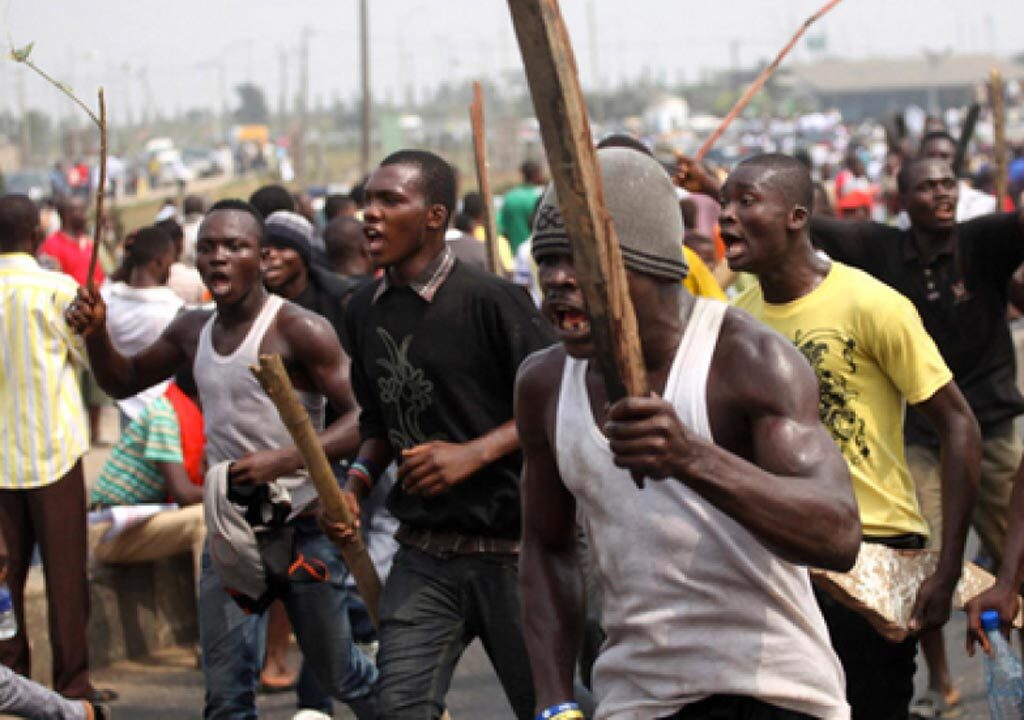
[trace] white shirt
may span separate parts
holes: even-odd
[[[153,343],[162,333],[182,308],[184,302],[166,286],[146,288],[134,288],[122,282],[108,283],[101,290],[101,294],[107,305],[107,328],[115,348],[123,354],[133,355]],[[164,393],[169,381],[165,381],[146,389],[134,396],[117,401],[118,407],[128,416],[134,420],[150,402]]]

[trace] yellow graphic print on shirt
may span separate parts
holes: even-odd
[[[813,291],[789,303],[765,303],[760,286],[751,287],[734,302],[793,343],[807,359],[819,383],[819,416],[847,460],[865,535],[882,537],[913,533],[927,536],[928,529],[917,504],[916,492],[905,459],[903,437],[904,405],[924,402],[953,378],[910,300],[863,272],[834,261],[827,275]]]
[[[843,452],[848,464],[858,465],[871,455],[871,451],[866,439],[865,422],[858,414],[853,401],[857,398],[859,392],[851,387],[846,377],[857,374],[857,363],[855,358],[856,340],[851,336],[836,330],[824,328],[807,332],[796,330],[793,341],[814,369],[819,385],[819,412],[821,420]],[[838,358],[842,358],[844,370],[836,373],[826,366],[825,359],[830,350]]]

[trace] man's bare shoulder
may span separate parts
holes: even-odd
[[[721,329],[713,361],[719,386],[708,391],[724,391],[741,403],[748,403],[751,407],[798,408],[817,407],[818,385],[811,366],[800,352],[783,336],[740,309],[731,307],[727,310]]]
[[[329,322],[322,316],[287,300],[282,305],[278,313],[275,325],[284,338],[298,351],[312,343],[331,342],[338,343],[337,336]]]
[[[187,342],[191,344],[197,342],[202,329],[215,312],[211,309],[205,308],[198,308],[180,313],[168,326],[165,335],[177,341]]]
[[[548,347],[536,351],[529,355],[521,364],[518,371],[516,383],[518,390],[517,394],[525,393],[531,397],[542,398],[548,396],[560,386],[563,371],[567,355],[561,343],[557,343]]]

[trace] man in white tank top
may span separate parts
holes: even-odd
[[[347,704],[360,720],[376,718],[376,668],[353,643],[345,609],[344,567],[314,518],[316,491],[302,469],[301,459],[275,409],[248,370],[262,354],[279,354],[315,426],[322,424],[324,396],[341,416],[319,435],[328,458],[351,457],[360,441],[354,424],[356,408],[348,381],[347,359],[330,324],[321,317],[267,292],[262,284],[260,254],[265,225],[255,208],[236,199],[215,203],[200,228],[197,244],[197,266],[216,303],[216,313],[196,309],[178,316],[152,345],[127,358],[114,348],[105,325],[105,306],[99,293],[83,288],[64,315],[75,331],[85,335],[90,362],[102,387],[116,398],[123,398],[174,375],[184,364],[193,367],[206,422],[206,458],[210,466],[230,460],[229,481],[234,487],[276,483],[290,492],[292,513],[287,523],[294,535],[292,559],[303,557],[306,563],[295,563],[282,596],[301,649],[322,688]],[[208,550],[204,554],[199,592],[200,632],[206,688],[205,719],[256,718],[255,689],[261,663],[261,618],[243,613],[214,574]]]
[[[553,189],[548,190],[538,211],[533,244],[547,314],[562,344],[530,356],[518,374],[516,422],[524,452],[524,524],[520,582],[526,636],[540,712],[564,720],[583,716],[572,705],[572,669],[582,624],[583,602],[575,520],[588,535],[590,560],[603,594],[602,625],[608,635],[593,671],[599,719],[732,718],[747,720],[849,719],[841,668],[832,650],[803,564],[848,570],[856,558],[860,529],[846,465],[817,417],[817,387],[805,361],[785,339],[719,302],[694,298],[680,285],[685,273],[680,215],[670,181],[655,160],[633,149],[616,148],[598,151],[606,198],[623,252],[652,395],[608,404],[590,333],[590,327]],[[645,489],[637,489],[630,472],[647,477]]]

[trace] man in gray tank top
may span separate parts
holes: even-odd
[[[591,564],[602,589],[602,624],[608,635],[593,671],[599,718],[732,718],[750,720],[847,719],[842,670],[834,655],[803,564],[845,570],[854,564],[861,531],[844,460],[817,418],[817,386],[806,362],[785,339],[720,302],[692,297],[680,284],[687,270],[682,257],[679,212],[671,182],[653,159],[633,149],[613,148],[598,151],[606,198],[624,256],[652,397],[625,399],[608,406],[584,306],[555,193],[549,188],[538,210],[533,243],[547,313],[562,343],[531,356],[520,369],[516,394],[516,422],[524,453],[524,523],[520,581],[526,637],[540,712],[564,720],[581,716],[572,704],[572,669],[582,625],[584,603],[574,519],[587,531]],[[635,487],[630,470],[648,478],[645,489]]]
[[[321,442],[330,458],[351,456],[359,441],[355,426],[356,408],[348,382],[348,365],[334,330],[323,318],[266,292],[261,281],[260,254],[264,225],[256,210],[240,200],[226,200],[213,206],[200,227],[197,245],[197,266],[216,303],[216,312],[197,310],[178,316],[154,344],[127,358],[114,349],[105,325],[105,305],[97,292],[82,288],[65,315],[71,327],[85,336],[90,361],[102,386],[116,398],[129,396],[175,374],[185,364],[193,366],[206,422],[208,465],[230,461],[229,482],[236,487],[276,484],[291,494],[292,514],[287,523],[294,535],[293,556],[306,560],[293,566],[282,595],[300,646],[322,687],[340,700],[346,702],[360,720],[377,717],[374,687],[378,671],[353,643],[345,609],[344,568],[315,520],[315,491],[301,469],[303,463],[275,409],[247,369],[262,354],[280,354],[293,383],[316,424],[322,422],[323,396],[337,409],[340,417],[320,434]],[[244,614],[213,573],[208,549],[204,554],[200,590],[200,632],[206,688],[205,718],[256,718],[255,689],[261,662],[262,618]]]

